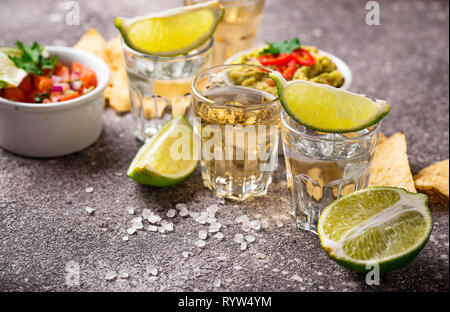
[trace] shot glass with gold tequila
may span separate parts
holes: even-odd
[[[224,65],[211,68],[200,74],[196,77],[192,85],[194,120],[194,132],[201,141],[201,166],[203,183],[220,197],[243,200],[252,196],[257,196],[266,194],[272,179],[272,175],[277,165],[277,158],[279,126],[279,115],[281,108],[277,98],[271,93],[245,86],[245,83],[235,84],[232,78],[240,74],[250,77],[254,75],[267,76],[267,72],[260,67],[248,65]]]
[[[212,65],[220,65],[227,59],[236,53],[255,46],[257,33],[263,15],[265,0],[219,0],[220,4],[224,6],[226,11],[222,20],[219,24],[214,36],[215,40]],[[193,5],[207,0],[183,0],[184,5]]]
[[[357,132],[343,133],[323,133],[306,128],[293,120],[284,110],[281,114],[281,135],[286,167],[288,189],[291,196],[291,213],[295,219],[298,228],[311,231],[317,234],[317,225],[319,217],[325,207],[340,197],[357,190],[367,187],[370,174],[371,163],[378,143],[379,123]]]
[[[190,52],[189,54],[172,57],[161,57],[144,54],[135,50],[130,47],[123,41],[126,68],[129,82],[131,109],[134,127],[134,134],[139,140],[144,141],[153,135],[166,122],[173,117],[185,113],[191,103],[190,94],[190,87],[195,75],[210,66],[213,39],[210,40],[198,48]]]

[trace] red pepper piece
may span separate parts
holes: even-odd
[[[276,55],[272,54],[268,54],[262,55],[258,57],[258,61],[264,66],[271,65],[283,65],[288,63],[291,59],[291,55],[286,53],[281,53]]]
[[[296,62],[293,58],[287,65],[278,65],[276,68],[276,70],[280,72],[284,77],[286,80],[290,80],[293,76],[297,68]]]
[[[291,52],[291,57],[300,65],[304,65],[308,66],[316,64],[315,63],[315,59],[307,50],[299,48]]]

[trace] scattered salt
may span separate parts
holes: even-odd
[[[155,266],[151,265],[147,265],[146,269],[147,275],[148,276],[157,276],[158,274],[158,270]]]
[[[207,231],[203,230],[200,230],[198,233],[198,237],[203,240],[205,240],[207,237]]]
[[[200,239],[198,240],[194,243],[197,247],[201,248],[205,247],[206,243],[204,240]]]
[[[185,209],[181,209],[179,212],[179,214],[181,217],[185,217],[189,215],[189,210]]]
[[[145,219],[147,219],[154,214],[153,213],[150,209],[145,208],[147,209],[143,209],[142,213],[142,217]]]
[[[247,246],[247,242],[242,242],[240,246],[241,251],[242,250],[246,250]]]
[[[158,231],[158,227],[154,225],[149,225],[147,229],[149,231],[156,232]]]
[[[219,239],[217,240],[222,240],[224,237],[223,233],[221,232],[217,232],[214,236],[214,238]]]
[[[163,233],[165,233],[165,227],[163,226],[158,226],[158,232]]]
[[[173,231],[174,227],[173,228],[173,223],[171,222],[169,222],[165,224],[164,227],[166,231],[171,232]]]
[[[251,228],[250,224],[247,222],[246,223],[242,223],[242,230],[245,232],[250,232]]]
[[[219,288],[221,285],[221,280],[217,278],[214,280],[214,287]]]
[[[161,217],[157,216],[159,215],[153,214],[147,218],[148,222],[151,223],[157,223],[161,221]]]
[[[126,209],[129,214],[132,215],[135,213],[134,207],[130,206],[129,205]]]
[[[236,223],[248,223],[249,221],[248,217],[246,215],[242,215],[237,218],[235,220]]]
[[[255,221],[251,221],[249,224],[251,228],[257,231],[260,230],[261,227],[260,222],[259,220],[253,220]]]
[[[94,190],[94,188],[92,187],[87,187],[85,190],[86,193],[92,193]]]
[[[135,233],[137,229],[133,227],[127,229],[127,233],[131,235]]]
[[[89,215],[92,215],[93,214],[95,210],[94,209],[90,207],[86,207],[85,210]]]
[[[212,222],[208,230],[209,232],[214,233],[219,231],[222,225],[220,223],[216,222],[213,223]]]
[[[246,234],[245,239],[248,243],[251,243],[255,241],[257,239],[252,235],[247,235]]]
[[[129,278],[129,274],[125,272],[124,272],[120,274],[119,277],[121,279],[128,279]]]
[[[239,243],[239,244],[244,242],[244,237],[243,235],[238,233],[239,234],[236,234],[234,238],[234,242]]]
[[[184,258],[188,258],[189,256],[189,252],[185,251],[183,252],[182,253],[182,254]]]
[[[175,209],[180,210],[180,211],[183,210],[187,210],[187,205],[183,203],[179,203],[175,205]]]
[[[255,258],[258,259],[264,259],[267,257],[263,254],[261,253],[256,253]]]
[[[168,218],[174,218],[176,214],[176,210],[174,209],[169,209],[166,215]]]
[[[117,273],[113,271],[108,271],[105,275],[105,280],[110,281],[115,280],[117,276]]]
[[[129,239],[130,238],[126,235],[122,237],[123,242],[124,241],[128,241]]]

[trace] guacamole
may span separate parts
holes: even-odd
[[[330,85],[336,87],[341,87],[344,82],[344,76],[337,70],[337,66],[333,63],[331,59],[324,55],[320,54],[317,48],[313,46],[302,46],[301,48],[308,51],[315,61],[313,65],[296,65],[296,68],[290,80],[306,80],[318,83]],[[263,90],[275,94],[277,93],[273,81],[268,81],[264,73],[258,74],[258,71],[244,71],[237,69],[229,72],[229,76],[233,81],[235,83],[243,86],[247,86]],[[265,48],[258,48],[249,53],[241,55],[231,62],[233,64],[247,64],[262,65],[258,59],[260,52]],[[271,65],[266,65],[266,67],[277,70],[277,66]]]

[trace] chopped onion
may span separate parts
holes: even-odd
[[[62,77],[54,75],[52,75],[51,79],[53,84],[55,84],[61,82],[62,78]]]
[[[82,87],[83,86],[81,81],[79,80],[75,80],[74,82],[73,80],[71,84],[72,88],[72,89],[77,90],[77,91],[81,89]]]
[[[53,92],[62,92],[63,90],[63,86],[58,84],[54,85],[53,84],[52,91]]]

